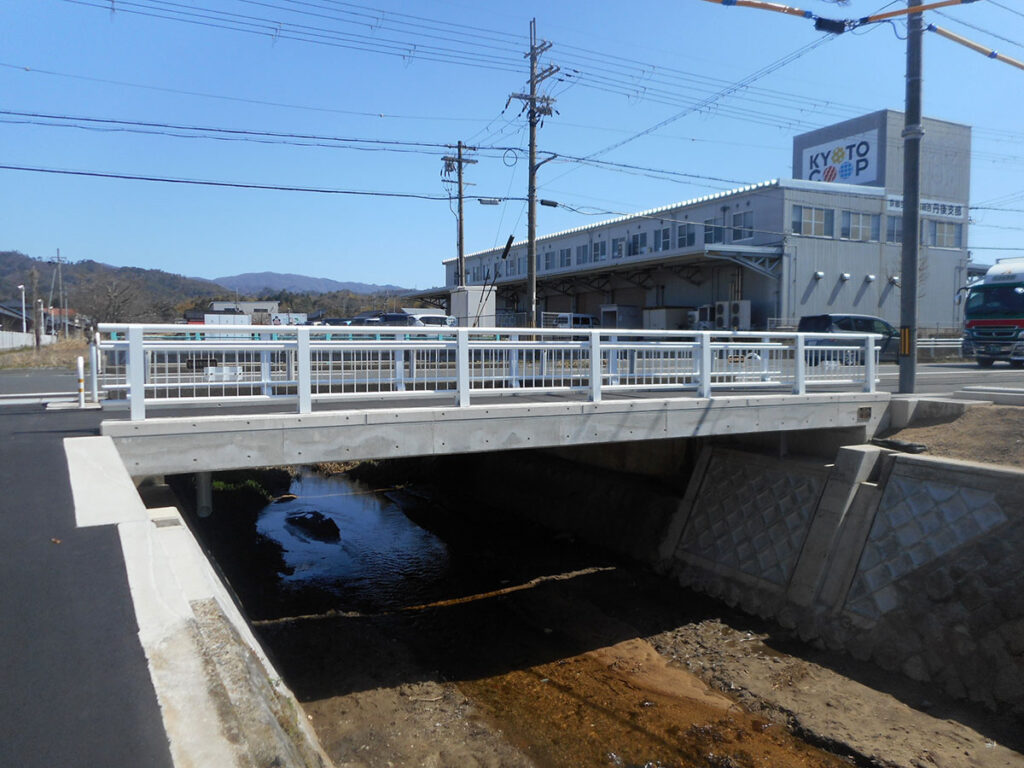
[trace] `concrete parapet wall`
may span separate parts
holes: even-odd
[[[830,467],[720,449],[706,449],[686,497],[670,526],[657,558],[681,582],[799,631],[800,635],[924,682],[938,684],[952,695],[981,702],[992,708],[1024,716],[1024,576],[1018,555],[1024,546],[1024,472],[989,465],[887,453],[866,445],[842,449]]]

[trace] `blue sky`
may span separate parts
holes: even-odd
[[[0,11],[0,166],[335,190],[323,193],[176,184],[0,169],[0,250],[17,250],[38,258],[88,259],[210,278],[252,271],[290,272],[337,279],[425,288],[443,283],[441,260],[456,255],[456,220],[447,200],[341,194],[369,191],[444,198],[442,147],[460,140],[480,148],[466,172],[467,196],[520,198],[492,207],[466,202],[466,253],[526,237],[527,131],[519,103],[508,95],[526,90],[530,18],[536,18],[538,37],[553,44],[541,60],[562,70],[541,87],[558,101],[539,131],[539,151],[583,158],[668,121],[665,125],[597,156],[601,161],[672,172],[668,175],[555,159],[539,171],[539,195],[573,208],[539,208],[538,233],[543,234],[746,184],[791,175],[792,135],[875,110],[904,108],[905,25],[901,20],[828,37],[799,17],[692,0],[510,2],[337,0],[3,0]],[[924,114],[973,126],[972,205],[1001,210],[974,210],[969,238],[975,262],[1024,253],[1024,72],[925,33]],[[926,13],[927,21],[1024,60],[1024,4],[1019,0],[983,0]],[[831,18],[858,18],[905,2],[801,0],[799,7]],[[200,138],[179,126],[250,132]],[[259,34],[237,31],[243,22]]]

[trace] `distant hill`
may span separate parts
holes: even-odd
[[[181,305],[229,295],[223,287],[211,281],[188,277],[159,270],[130,267],[116,267],[91,260],[61,264],[60,274],[69,306],[94,320],[113,322],[147,322],[172,320],[180,316]],[[0,299],[18,296],[15,285],[26,285],[27,299],[31,303],[38,297],[46,304],[58,305],[59,289],[56,279],[57,265],[52,261],[33,258],[17,251],[0,251]]]
[[[188,277],[159,270],[112,266],[91,260],[61,264],[61,275],[69,307],[93,322],[172,322],[181,319],[185,311],[205,308],[212,299],[259,299],[279,301],[282,311],[305,312],[323,311],[328,317],[348,317],[366,309],[385,309],[403,289],[392,285],[376,285],[271,273],[235,276],[214,281]],[[25,285],[27,305],[34,306],[37,297],[47,305],[59,306],[59,292],[55,278],[57,265],[52,261],[34,258],[16,251],[0,251],[0,301],[20,303],[19,283]]]
[[[319,278],[293,274],[270,272],[260,272],[215,278],[213,282],[228,289],[242,293],[254,295],[284,291],[292,293],[330,293],[340,291],[346,291],[357,294],[399,293],[409,290],[395,285],[380,285],[355,282],[343,282],[325,278]]]

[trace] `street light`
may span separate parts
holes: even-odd
[[[22,325],[22,333],[27,333],[26,319],[25,296],[25,287],[22,283],[17,286],[21,293],[21,303]]]

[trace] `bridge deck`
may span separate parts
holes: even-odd
[[[222,407],[157,418],[142,421],[108,420],[101,425],[102,433],[112,438],[132,475],[210,471],[248,467],[419,456],[658,439],[813,429],[863,428],[866,436],[874,432],[890,399],[889,393],[737,394],[707,398],[638,392],[610,395],[598,402],[566,396],[523,393],[513,397],[477,395],[471,406],[455,407],[449,398],[425,399],[398,409],[393,401],[370,400],[343,404],[318,404],[313,412],[301,414],[261,413],[259,408]]]

